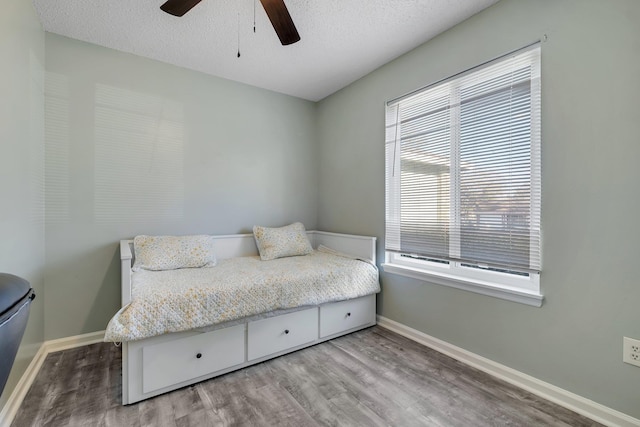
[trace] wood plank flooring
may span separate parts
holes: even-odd
[[[49,354],[11,426],[168,426],[173,427],[198,426],[487,426],[599,426],[599,424],[387,330],[377,326],[135,404],[127,406],[120,405],[120,378],[121,358],[120,349],[107,342]]]

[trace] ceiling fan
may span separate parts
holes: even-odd
[[[283,45],[293,44],[301,39],[283,0],[260,0],[273,26],[275,31]],[[160,8],[164,11],[175,16],[181,17],[198,4],[202,0],[167,0]]]

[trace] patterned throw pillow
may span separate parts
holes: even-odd
[[[134,244],[135,262],[132,270],[137,271],[141,269],[152,270],[170,270],[184,268],[212,267],[216,265],[216,259],[214,251],[214,240],[212,236],[203,235],[185,236],[151,236],[142,235],[134,237]]]
[[[308,239],[304,225],[300,221],[287,226],[278,228],[272,228],[257,226],[253,226],[253,233],[260,254],[261,260],[266,261],[285,257],[307,255],[314,251]]]

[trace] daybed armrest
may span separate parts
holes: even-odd
[[[335,250],[349,254],[376,263],[376,237],[353,235],[344,234],[319,231],[310,231],[308,233],[312,239],[312,244],[314,248],[323,245]]]
[[[132,243],[132,240],[120,240],[121,274],[121,306],[124,306],[131,301],[131,270],[133,257],[130,244]]]
[[[130,245],[132,241],[133,240],[121,240],[120,243],[120,256],[121,260],[131,260],[132,258],[132,253]]]

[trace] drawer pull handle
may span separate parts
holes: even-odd
[[[287,329],[283,332],[286,334],[289,334],[290,331]]]
[[[196,358],[200,359],[202,356],[202,354],[201,353],[197,353]]]
[[[351,314],[349,311],[346,315],[346,317],[350,317],[351,315]]]

